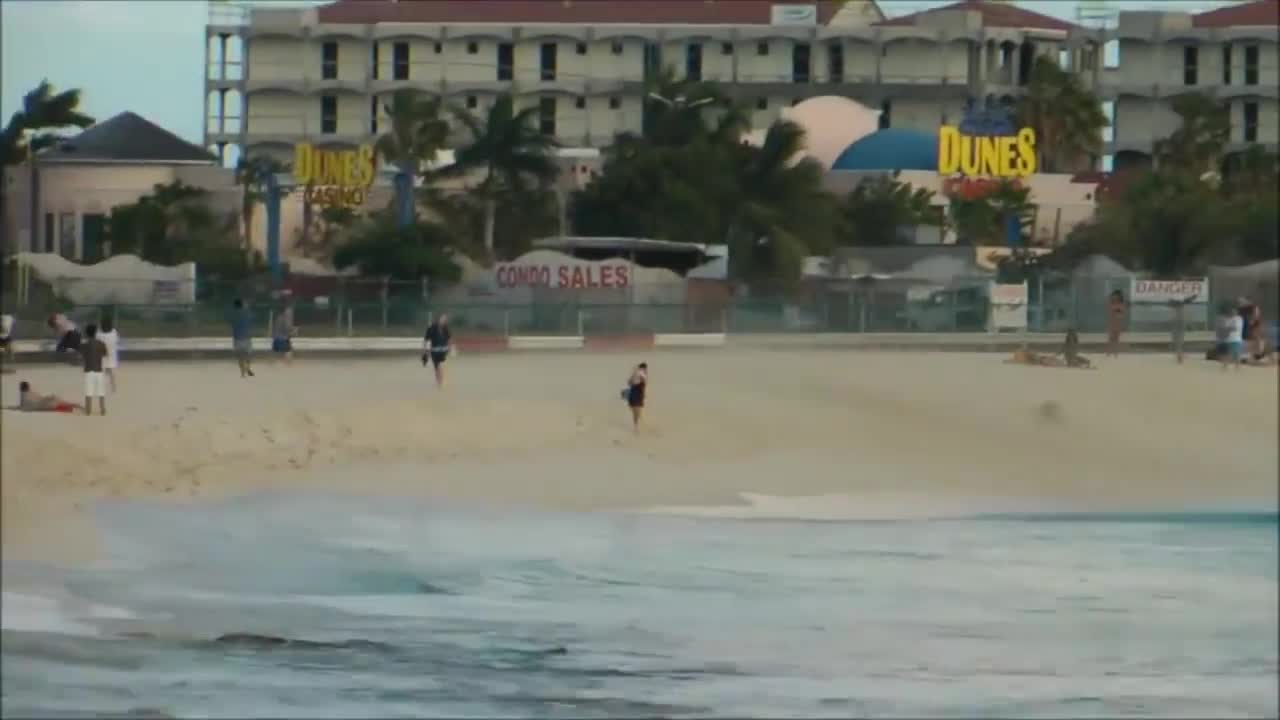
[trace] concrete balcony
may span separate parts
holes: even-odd
[[[369,80],[364,78],[358,79],[312,79],[304,81],[304,93],[341,94],[356,94],[361,95],[369,93],[371,84]]]
[[[825,77],[812,78],[804,82],[797,82],[791,73],[767,75],[740,75],[728,88],[732,95],[754,97],[762,95],[792,98],[803,98],[820,95],[838,95],[858,98],[887,97],[906,99],[939,99],[966,98],[972,93],[967,79],[935,74],[918,75],[846,74],[835,80]]]
[[[446,80],[443,86],[443,92],[448,95],[464,95],[469,94],[488,95],[495,95],[507,93],[514,93],[521,94],[525,92],[524,88],[511,81],[501,81],[496,80]]]
[[[410,90],[423,92],[433,95],[441,95],[445,89],[443,80],[437,78],[413,79],[389,79],[384,77],[370,81],[369,85],[370,91],[380,95],[391,94],[401,90]]]

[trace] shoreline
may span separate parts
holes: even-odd
[[[151,498],[185,503],[276,490],[409,493],[487,503],[514,503],[571,511],[741,506],[745,494],[778,498],[848,496],[888,510],[1006,498],[1038,507],[1060,503],[1095,511],[1206,507],[1234,503],[1273,508],[1276,500],[1276,373],[1231,372],[1149,356],[1113,358],[1094,373],[1058,373],[1049,368],[1008,366],[991,354],[859,353],[765,350],[716,353],[663,350],[644,354],[655,372],[648,427],[634,436],[614,391],[634,356],[550,353],[465,355],[449,362],[450,386],[438,393],[415,358],[357,362],[301,358],[294,367],[262,365],[258,378],[241,381],[232,363],[122,363],[119,395],[108,397],[109,418],[4,412],[3,425],[3,545],[6,552],[74,558],[93,551],[91,508],[98,500]],[[75,397],[80,374],[74,367],[40,366],[21,374],[41,391]],[[19,375],[0,380],[11,399]]]

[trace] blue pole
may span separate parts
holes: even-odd
[[[281,191],[274,174],[268,176],[265,201],[267,220],[267,260],[274,288],[280,287],[282,280],[282,274],[280,260],[280,237]]]
[[[1022,245],[1021,236],[1021,224],[1020,219],[1017,214],[1011,213],[1005,216],[1005,230],[1007,245],[1010,247],[1019,247]]]
[[[395,177],[395,184],[396,190],[399,227],[403,229],[412,226],[414,219],[413,186],[412,176],[405,170],[399,170]]]

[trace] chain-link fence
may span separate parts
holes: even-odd
[[[422,284],[347,279],[314,286],[293,284],[294,322],[303,336],[419,336],[431,319],[446,312],[456,333],[478,336],[542,335],[597,336],[649,333],[981,333],[990,330],[989,278],[956,278],[944,285],[915,284],[904,288],[890,283],[828,283],[812,285],[787,297],[737,297],[723,286],[711,293],[675,288],[633,287],[615,294],[588,290],[534,295],[533,302],[503,303],[492,297],[453,299],[466,294]],[[243,298],[253,314],[258,332],[265,335],[281,305],[271,295],[268,282],[257,281],[235,285],[201,284],[192,302],[182,298],[150,303],[78,302],[43,288],[32,289],[21,299],[6,290],[3,309],[17,318],[15,336],[20,339],[49,338],[46,320],[52,312],[63,312],[80,324],[99,321],[110,313],[123,335],[135,337],[207,337],[227,334],[232,299]],[[1077,278],[1028,282],[1027,326],[1030,331],[1061,332],[1072,326],[1083,334],[1106,331],[1108,295],[1114,289],[1129,295],[1130,276]],[[1277,316],[1277,281],[1211,284],[1211,302],[1187,306],[1184,316],[1186,331],[1209,330],[1219,304],[1247,295],[1262,308],[1268,324]],[[1162,332],[1172,330],[1175,314],[1169,305],[1134,303],[1125,317],[1129,332]]]

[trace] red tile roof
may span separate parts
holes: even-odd
[[[356,24],[387,22],[443,23],[493,23],[510,25],[548,23],[595,24],[619,24],[766,25],[770,23],[771,4],[818,5],[818,22],[825,25],[839,9],[840,3],[834,0],[703,0],[399,0],[338,0],[318,8],[318,18],[321,23]]]
[[[1242,3],[1196,14],[1193,18],[1193,26],[1201,28],[1280,26],[1280,0],[1257,0],[1253,2]]]
[[[981,14],[984,26],[989,27],[1050,30],[1066,32],[1076,28],[1074,24],[1060,19],[1018,7],[1010,2],[991,0],[963,0],[945,6],[888,19],[875,24],[882,26],[908,26],[916,24],[917,18],[934,13],[955,10],[975,10]]]

